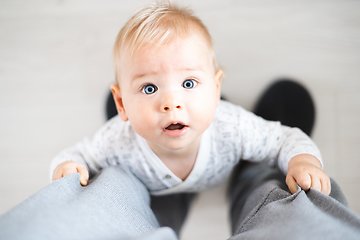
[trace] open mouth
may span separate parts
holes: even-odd
[[[187,126],[180,123],[174,123],[176,124],[171,124],[164,129],[169,130],[181,130]]]
[[[175,138],[184,136],[188,131],[189,130],[189,126],[184,124],[180,122],[171,122],[173,123],[169,123],[163,130],[163,133],[168,136],[170,137],[174,137]]]

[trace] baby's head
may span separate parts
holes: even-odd
[[[162,2],[138,10],[120,31],[116,39],[113,51],[117,85],[112,85],[112,90],[119,115],[123,121],[129,120],[135,131],[141,136],[146,139],[150,147],[154,150],[159,147],[165,149],[184,149],[196,142],[194,146],[198,145],[202,134],[210,125],[214,118],[216,109],[219,103],[222,71],[217,68],[211,37],[208,31],[199,18],[193,15],[191,11],[185,8],[181,8],[169,2]]]
[[[190,9],[180,7],[168,1],[163,1],[155,4],[146,6],[136,11],[130,19],[120,31],[116,39],[114,46],[113,53],[115,68],[116,79],[118,82],[120,77],[118,71],[122,71],[120,66],[122,54],[130,54],[130,57],[142,49],[141,48],[147,45],[157,46],[157,47],[170,44],[175,40],[179,38],[185,38],[193,35],[197,35],[200,37],[207,48],[212,58],[214,70],[218,70],[218,67],[214,52],[211,36],[206,27],[198,17],[194,15]]]

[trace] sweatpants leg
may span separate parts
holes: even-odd
[[[150,208],[150,197],[147,189],[137,178],[120,167],[116,166],[104,169],[100,175],[90,182],[88,186],[84,187],[79,184],[79,174],[77,173],[67,176],[52,183],[11,210],[0,217],[0,239],[115,239],[176,239],[175,233],[169,228],[159,228],[159,224],[154,214]]]
[[[180,193],[176,194],[161,196],[151,196],[151,207],[156,217],[159,222],[160,226],[166,226],[172,228],[176,233],[178,235],[185,220],[187,216],[192,202],[196,195],[195,193]]]
[[[231,240],[244,239],[360,239],[360,218],[348,208],[346,200],[338,185],[331,179],[332,189],[330,197],[316,190],[312,189],[306,192],[299,189],[298,192],[292,195],[287,189],[285,182],[285,177],[280,171],[271,168],[264,163],[245,163],[245,162],[235,170],[229,190],[231,201],[231,211],[232,234]]]

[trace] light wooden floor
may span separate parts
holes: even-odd
[[[48,184],[49,180],[48,168],[51,160],[59,151],[80,141],[86,136],[90,137],[105,122],[104,101],[114,77],[111,59],[112,44],[120,28],[136,8],[150,1],[43,0],[16,0],[12,1],[0,0],[0,177],[0,214],[5,212]],[[327,173],[339,183],[347,198],[353,211],[360,215],[360,146],[360,1],[336,0],[289,1],[283,0],[263,1],[238,0],[187,0],[182,2],[191,6],[208,27],[213,37],[218,60],[227,73],[223,83],[223,94],[231,101],[251,110],[257,98],[272,80],[280,76],[294,77],[309,88],[315,100],[317,112],[317,118],[313,138],[322,152]],[[182,235],[182,239],[226,239],[229,235],[227,220],[227,208],[224,195],[224,186],[203,194],[195,203]]]

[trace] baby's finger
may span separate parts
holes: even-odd
[[[286,178],[286,183],[291,193],[293,194],[297,192],[297,187],[295,179],[290,175],[288,174]]]
[[[89,178],[89,174],[87,168],[83,165],[79,164],[78,166],[77,164],[77,170],[80,174],[80,181],[81,185],[86,186]]]
[[[311,179],[310,175],[306,174],[302,174],[300,175],[301,174],[297,175],[295,179],[297,183],[301,188],[302,189],[306,191],[308,191],[310,189],[311,185]]]
[[[61,178],[62,177],[62,173],[58,168],[54,170],[52,181],[55,181]]]
[[[62,177],[66,177],[65,176],[75,173],[76,171],[77,173],[76,168],[67,168],[63,171],[62,176]]]
[[[327,195],[329,195],[331,191],[331,183],[329,178],[325,179],[322,179],[320,180],[321,184],[321,191]]]
[[[314,190],[315,189],[319,191],[322,191],[322,185],[319,178],[312,176],[311,175],[312,180],[311,178],[312,181],[311,182],[311,186]]]

